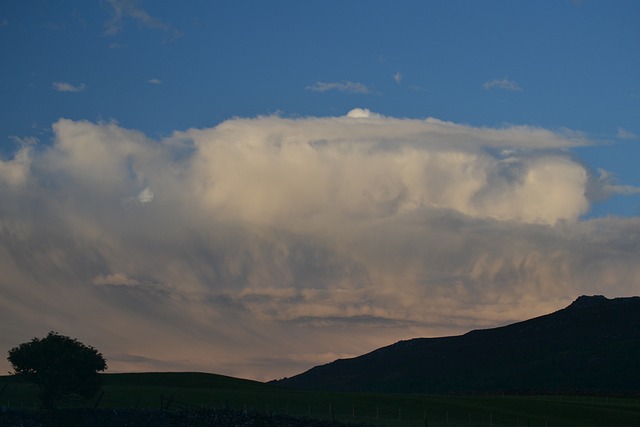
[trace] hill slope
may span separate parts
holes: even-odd
[[[602,296],[582,296],[566,308],[550,314],[498,328],[472,331],[464,335],[439,338],[420,338],[396,343],[356,358],[340,360],[314,368],[296,376],[277,381],[279,385],[298,389],[315,390],[399,392],[409,393],[464,392],[519,392],[534,391],[557,392],[640,392],[640,297],[608,299]]]

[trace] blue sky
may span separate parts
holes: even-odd
[[[112,370],[202,370],[261,379],[290,375],[317,364],[362,353],[401,339],[457,333],[523,319],[559,309],[581,294],[635,295],[640,281],[640,170],[636,167],[640,144],[640,4],[636,1],[557,0],[539,1],[332,1],[318,2],[97,0],[93,1],[7,0],[0,9],[0,199],[1,289],[0,344],[6,348],[53,329],[87,341],[106,353]]]
[[[0,31],[5,64],[0,71],[3,99],[0,138],[6,156],[15,148],[11,138],[36,136],[45,144],[51,136],[50,124],[62,117],[78,120],[115,120],[124,127],[138,129],[154,137],[193,127],[208,127],[230,118],[278,113],[288,116],[342,115],[356,106],[394,117],[435,118],[479,126],[523,124],[554,129],[567,128],[586,133],[599,146],[575,151],[590,168],[611,170],[624,185],[640,185],[633,153],[638,144],[640,89],[637,77],[640,64],[638,19],[640,8],[635,1],[564,1],[540,2],[346,2],[308,4],[292,2],[219,2],[195,1],[180,7],[170,2],[50,1],[9,1],[3,6]],[[596,207],[596,214],[636,215],[640,204],[638,196]],[[317,82],[358,84],[362,90],[336,87],[320,93],[309,89]],[[57,92],[53,86],[58,81],[79,92]]]

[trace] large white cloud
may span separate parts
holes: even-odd
[[[13,158],[0,161],[0,292],[0,345],[5,349],[53,329],[85,340],[105,353],[113,370],[194,369],[265,379],[294,374],[315,364],[362,352],[405,338],[453,333],[525,318],[562,307],[581,293],[633,294],[640,275],[637,265],[640,223],[636,218],[582,221],[580,217],[589,210],[589,194],[604,194],[605,179],[596,178],[569,154],[572,147],[589,143],[580,133],[526,127],[480,128],[440,121],[391,118],[356,109],[344,117],[286,119],[276,116],[229,120],[209,129],[191,129],[158,141],[114,124],[61,120],[54,124],[55,139],[50,146],[24,146]]]

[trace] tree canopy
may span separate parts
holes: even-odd
[[[100,388],[100,378],[97,372],[104,371],[107,367],[104,357],[94,348],[69,337],[61,335],[56,332],[51,332],[44,338],[35,338],[10,350],[8,359],[14,370],[14,374],[36,385],[40,390],[40,397],[43,407],[48,408],[53,407],[63,399],[72,396],[89,399],[96,395]]]

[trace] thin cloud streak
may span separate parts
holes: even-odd
[[[483,84],[484,89],[487,90],[497,89],[501,89],[509,91],[522,91],[522,89],[518,83],[505,77],[506,78],[500,79],[495,79],[488,81]]]
[[[153,17],[145,10],[137,5],[136,0],[107,0],[107,4],[111,7],[112,17],[105,25],[104,35],[109,36],[115,36],[123,31],[124,23],[125,18],[131,18],[137,21],[147,28],[158,29],[170,34],[174,37],[180,37],[180,32],[158,18]]]
[[[614,195],[629,195],[640,194],[640,187],[637,187],[629,185],[621,185],[618,181],[616,175],[603,169],[598,169],[597,174],[598,174],[597,178],[591,180],[586,193],[589,198],[594,201],[598,201],[605,200]]]
[[[581,134],[521,126],[480,128],[432,119],[398,119],[358,109],[345,116],[290,119],[275,116],[231,119],[209,129],[189,129],[158,140],[115,124],[60,120],[53,125],[54,143],[46,146],[22,145],[12,158],[0,160],[0,265],[4,266],[0,284],[0,346],[5,349],[55,329],[90,343],[106,354],[111,371],[170,370],[200,370],[265,380],[291,375],[341,355],[358,355],[395,341],[420,336],[440,336],[521,320],[561,308],[581,294],[629,295],[640,278],[640,221],[636,218],[581,221],[595,197],[606,197],[612,181],[589,171],[566,151],[589,142]]]
[[[622,128],[618,128],[616,136],[618,137],[616,138],[627,140],[631,140],[640,139],[636,134],[626,129]]]
[[[349,81],[343,81],[341,82],[316,82],[312,85],[306,87],[307,90],[318,92],[336,91],[349,94],[370,94],[371,92],[368,87],[361,83]]]

